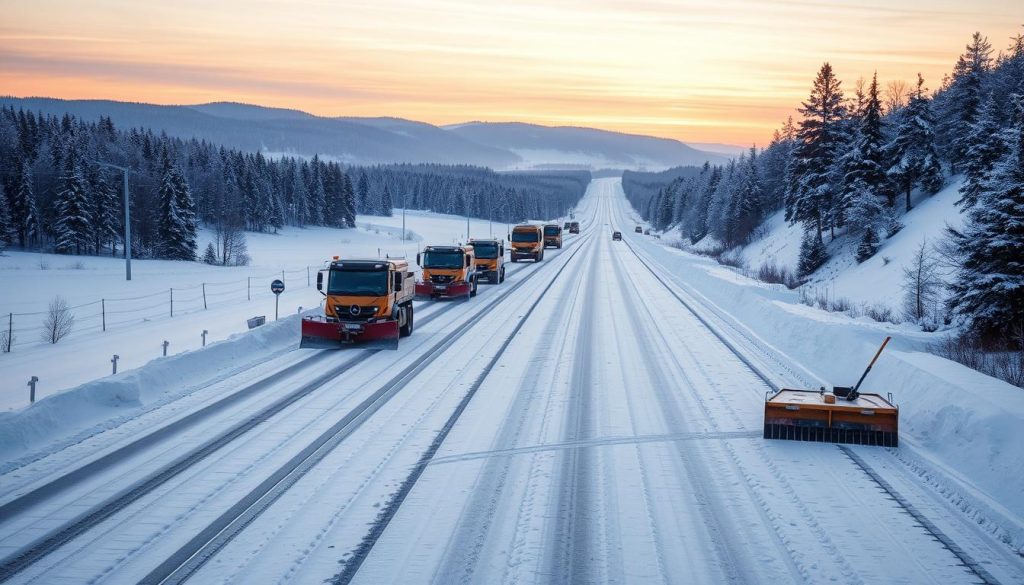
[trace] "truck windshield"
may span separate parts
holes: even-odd
[[[556,226],[546,226],[544,229],[545,236],[556,236],[560,234],[560,229]]]
[[[514,242],[538,242],[538,235],[536,231],[520,232],[513,231],[511,240]]]
[[[480,242],[473,242],[473,245],[477,258],[488,259],[498,258],[499,247],[496,243]]]
[[[422,267],[427,268],[439,268],[443,269],[447,268],[454,269],[462,268],[464,264],[464,254],[461,252],[448,252],[428,251],[423,254],[423,262]]]
[[[347,270],[331,270],[330,273],[327,294],[332,295],[361,296],[385,296],[388,292],[388,271],[384,270],[369,271]]]

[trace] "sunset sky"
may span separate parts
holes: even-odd
[[[173,2],[35,0],[5,3],[0,30],[0,94],[109,99],[167,104],[232,101],[301,109],[320,115],[397,116],[441,124],[471,120],[532,122],[551,125],[581,125],[676,138],[690,142],[765,143],[779,123],[805,98],[816,70],[827,59],[847,85],[877,69],[880,80],[913,80],[920,71],[934,90],[976,29],[987,35],[997,50],[1005,49],[1024,21],[1022,0],[873,0],[866,2],[834,2],[826,0],[735,0],[695,1],[538,0],[491,2],[480,0],[267,1],[261,0],[180,0]]]

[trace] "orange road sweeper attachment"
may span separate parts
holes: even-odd
[[[887,337],[854,387],[834,387],[830,393],[823,387],[818,390],[805,390],[783,389],[766,395],[764,421],[764,438],[820,442],[856,444],[891,447],[898,447],[898,407],[893,403],[891,392],[885,398],[878,394],[859,392],[861,385],[891,338]]]

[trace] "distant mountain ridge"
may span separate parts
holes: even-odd
[[[352,164],[426,163],[479,165],[499,170],[522,169],[588,169],[611,168],[657,170],[683,165],[724,162],[726,155],[698,150],[676,140],[579,127],[552,127],[514,122],[504,123],[472,122],[441,127],[422,122],[390,117],[322,117],[298,110],[228,102],[217,102],[193,105],[162,105],[104,100],[68,100],[34,97],[0,97],[0,104],[55,115],[71,114],[86,120],[110,117],[118,127],[144,127],[182,138],[195,138],[242,150],[259,151],[271,156],[287,155],[308,157],[314,154]]]

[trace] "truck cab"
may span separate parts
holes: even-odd
[[[544,240],[544,247],[551,247],[560,249],[562,246],[562,227],[556,224],[548,224],[543,226]]]
[[[538,262],[542,261],[544,256],[544,239],[543,230],[541,226],[530,224],[522,224],[514,227],[510,235],[511,245],[511,262],[518,262],[519,260],[528,258]]]
[[[496,239],[471,239],[470,243],[474,249],[476,268],[478,275],[487,277],[489,284],[499,284],[503,282],[505,277],[504,255],[505,251],[504,241]]]
[[[430,299],[459,297],[470,298],[477,294],[477,272],[474,247],[470,245],[458,246],[427,246],[417,256],[417,262],[422,268],[422,280],[415,285],[416,295]]]
[[[302,322],[300,348],[338,348],[357,342],[378,342],[393,349],[397,348],[398,338],[410,335],[413,329],[414,274],[405,259],[342,259],[335,257],[326,268],[317,273],[317,288],[324,297],[323,315],[305,317]]]
[[[572,221],[569,225],[569,234],[580,234],[580,225],[578,221]]]

